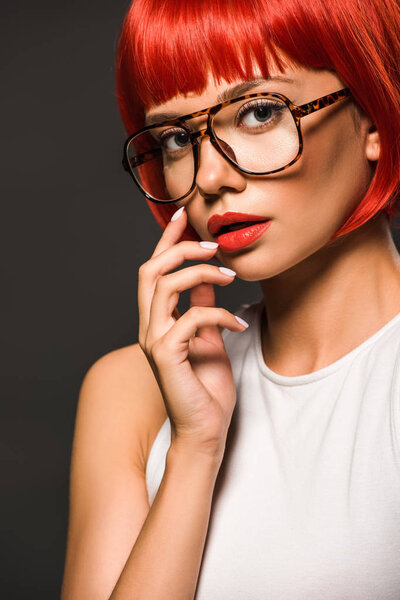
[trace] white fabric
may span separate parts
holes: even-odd
[[[313,373],[292,377],[278,375],[267,367],[262,356],[260,322],[263,300],[249,305],[243,305],[235,312],[251,324],[245,332],[223,331],[224,342],[232,364],[237,392],[237,400],[229,431],[224,458],[217,478],[208,533],[196,593],[195,600],[400,600],[400,313],[373,335],[339,360]],[[150,503],[155,498],[165,467],[165,456],[170,444],[170,423],[168,418],[161,428],[151,450],[146,475]]]

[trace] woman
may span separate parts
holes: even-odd
[[[164,231],[152,255],[138,270],[139,343],[104,356],[87,372],[80,394],[72,458],[70,524],[62,600],[90,599],[303,600],[392,600],[400,598],[400,260],[390,232],[390,222],[398,207],[400,172],[400,13],[395,0],[345,0],[302,2],[295,0],[218,0],[203,2],[135,0],[128,11],[119,40],[117,67],[118,100],[128,135],[123,162]],[[234,314],[215,305],[213,285],[229,285],[234,276],[261,284],[261,302],[242,305]],[[190,290],[191,308],[181,316],[176,308],[181,291]],[[176,270],[187,259],[200,261],[197,265]]]

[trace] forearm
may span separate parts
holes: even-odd
[[[220,462],[201,454],[197,455],[180,452],[171,447],[167,454],[165,472],[158,491],[139,535],[117,583],[109,600],[187,600],[194,598],[209,521],[212,497]]]

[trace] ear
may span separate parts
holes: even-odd
[[[368,131],[366,139],[366,157],[371,161],[376,161],[379,159],[380,149],[380,143],[379,134],[374,124],[371,124]]]

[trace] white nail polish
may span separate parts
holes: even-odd
[[[209,249],[213,249],[219,246],[219,244],[215,242],[207,241],[202,241],[199,243],[201,247]]]
[[[249,325],[249,324],[238,316],[235,315],[236,320],[242,325],[246,327],[246,329]]]
[[[235,276],[236,274],[236,272],[228,268],[224,267],[218,267],[221,272],[226,275],[231,276]]]
[[[174,221],[178,219],[181,215],[183,213],[184,207],[181,207],[175,212],[171,218],[171,221]]]

